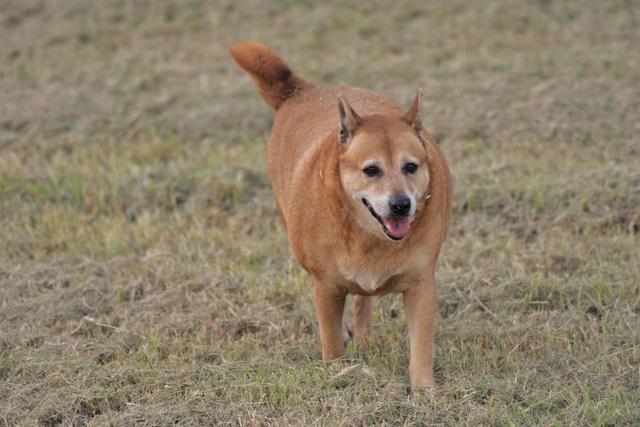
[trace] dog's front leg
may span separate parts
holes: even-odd
[[[338,295],[331,289],[324,285],[321,281],[314,279],[314,288],[316,315],[318,319],[322,349],[323,361],[329,361],[343,357],[345,353],[345,349],[342,330],[343,315],[346,297]]]
[[[433,357],[434,323],[437,306],[437,292],[433,275],[429,274],[426,279],[416,286],[408,289],[403,294],[403,298],[409,333],[410,349],[410,361],[409,372],[412,389],[434,386],[433,373]]]

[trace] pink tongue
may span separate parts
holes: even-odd
[[[389,235],[395,238],[403,238],[409,233],[410,229],[410,224],[408,218],[383,218],[384,224],[388,231]]]

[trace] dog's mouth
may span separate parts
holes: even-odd
[[[386,236],[395,241],[401,240],[409,234],[411,226],[410,223],[409,218],[405,216],[399,217],[388,217],[384,218],[379,215],[365,198],[362,199],[363,204],[367,207],[372,216],[379,222]]]

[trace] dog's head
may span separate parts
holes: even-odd
[[[342,96],[338,98],[338,106],[340,121],[339,139],[341,147],[340,166],[340,179],[345,190],[350,197],[356,216],[356,222],[370,233],[396,241],[402,240],[410,234],[413,220],[429,196],[428,191],[430,177],[427,163],[428,153],[425,144],[420,135],[421,92],[419,91],[409,111],[402,116],[394,117],[383,115],[359,116]]]

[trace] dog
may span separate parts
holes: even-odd
[[[371,91],[351,86],[321,86],[312,84],[293,72],[287,64],[267,47],[256,42],[234,44],[229,51],[235,62],[251,76],[260,95],[276,113],[267,147],[267,169],[280,218],[284,226],[294,259],[313,277],[314,300],[324,361],[339,359],[345,355],[345,339],[351,336],[350,323],[343,314],[347,295],[354,295],[354,334],[356,338],[367,338],[372,332],[373,297],[391,292],[402,293],[409,335],[410,358],[409,375],[412,389],[434,386],[433,371],[434,324],[438,300],[434,273],[437,259],[448,228],[451,212],[451,179],[447,164],[435,140],[422,126],[421,115],[422,93],[419,89],[411,106],[406,112],[390,99]]]

